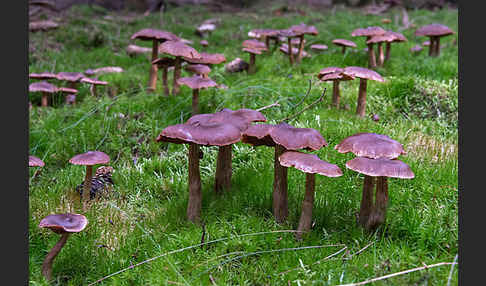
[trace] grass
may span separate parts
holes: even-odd
[[[367,65],[364,39],[349,37],[354,28],[377,25],[394,30],[400,28],[397,23],[382,25],[380,19],[387,17],[393,20],[400,11],[392,11],[380,16],[364,15],[356,10],[306,10],[306,15],[273,16],[268,9],[257,6],[237,13],[214,13],[202,7],[180,7],[163,14],[154,14],[129,21],[102,9],[78,6],[68,10],[59,29],[43,33],[29,33],[29,72],[54,71],[78,71],[105,66],[122,66],[126,72],[99,77],[110,82],[109,87],[100,87],[98,98],[90,97],[87,86],[80,86],[77,106],[65,106],[60,98],[54,98],[54,107],[41,108],[39,95],[29,94],[33,106],[29,121],[29,153],[39,157],[47,163],[41,170],[29,169],[29,279],[31,285],[48,285],[41,274],[41,264],[46,254],[59,238],[53,232],[36,227],[43,217],[52,213],[81,212],[75,187],[84,180],[84,168],[67,163],[72,156],[90,150],[100,150],[110,155],[115,187],[112,196],[94,203],[86,215],[90,223],[84,231],[72,236],[53,264],[54,285],[84,285],[129,266],[165,253],[201,243],[202,228],[187,221],[185,214],[187,202],[187,146],[155,142],[155,138],[165,126],[185,122],[191,114],[191,91],[183,86],[178,97],[164,97],[159,80],[156,95],[144,92],[148,79],[147,57],[128,57],[123,49],[130,43],[130,35],[140,29],[150,27],[165,29],[194,42],[193,47],[200,51],[224,53],[228,61],[238,57],[249,60],[239,47],[251,28],[283,28],[302,22],[315,25],[319,32],[317,37],[306,37],[307,44],[322,43],[329,45],[329,51],[304,59],[300,65],[290,66],[286,57],[278,51],[256,58],[257,71],[254,75],[225,73],[223,65],[213,67],[210,77],[217,82],[229,86],[227,90],[208,89],[201,92],[200,107],[202,113],[214,112],[222,108],[258,108],[278,101],[281,105],[263,111],[269,122],[274,123],[303,107],[294,107],[308,90],[308,80],[312,78],[312,88],[304,103],[314,102],[327,87],[325,99],[290,122],[293,126],[314,128],[320,131],[330,146],[315,152],[321,159],[339,165],[345,175],[338,178],[316,177],[316,194],[313,213],[314,227],[301,241],[296,241],[291,233],[275,231],[296,229],[303,197],[305,174],[289,168],[289,219],[283,226],[276,224],[271,213],[273,172],[273,151],[265,147],[254,148],[241,143],[234,145],[232,191],[219,196],[212,191],[217,148],[205,146],[201,167],[203,198],[202,212],[206,242],[224,238],[228,239],[164,256],[105,280],[99,285],[247,285],[333,285],[357,282],[399,271],[446,261],[451,263],[458,251],[458,138],[457,127],[458,105],[458,47],[451,42],[456,35],[441,40],[445,46],[439,58],[429,58],[426,51],[412,56],[408,49],[426,39],[413,36],[413,28],[402,31],[409,41],[392,46],[392,59],[377,71],[388,80],[384,83],[368,82],[367,114],[379,113],[380,122],[355,117],[358,80],[341,83],[341,102],[350,106],[349,110],[331,108],[332,84],[316,82],[315,74],[325,66]],[[367,233],[356,225],[356,214],[359,208],[363,176],[346,168],[344,163],[353,158],[353,154],[341,154],[333,149],[343,138],[359,132],[375,132],[387,135],[403,144],[408,154],[400,158],[416,173],[413,180],[389,179],[390,198],[386,225],[374,233]],[[451,267],[444,266],[399,276],[373,283],[375,285],[446,285]],[[457,10],[424,11],[409,11],[409,18],[418,26],[439,21],[457,31]],[[203,49],[194,33],[195,25],[210,17],[219,17],[223,22],[208,39],[210,46]],[[356,42],[359,49],[342,54],[330,42],[335,38],[347,38]],[[458,285],[457,266],[453,272],[451,285]],[[312,264],[344,248],[339,254],[318,264]],[[367,246],[359,255],[343,259]],[[341,246],[314,248],[303,247],[337,245]],[[240,236],[259,232],[270,232],[258,235]],[[150,42],[134,42],[149,47]],[[292,251],[282,251],[286,248],[299,248]]]

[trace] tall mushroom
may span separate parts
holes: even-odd
[[[407,42],[407,38],[402,34],[397,32],[391,31],[386,31],[385,35],[391,35],[392,39],[386,41],[386,45],[385,56],[384,61],[385,61],[389,60],[391,51],[391,43]]]
[[[347,47],[352,47],[356,48],[358,46],[355,43],[349,40],[343,39],[335,39],[331,42],[334,44],[338,46],[342,47],[342,54],[345,54],[345,51]]]
[[[444,25],[435,23],[427,25],[421,27],[415,31],[415,36],[426,36],[430,38],[429,56],[436,57],[440,55],[440,38],[446,36],[454,34],[454,32],[448,27]]]
[[[102,164],[107,164],[110,160],[109,156],[103,152],[99,151],[88,151],[88,152],[76,155],[69,160],[70,164],[81,165],[86,166],[86,173],[84,182],[84,186],[82,194],[83,207],[83,211],[87,211],[87,203],[89,199],[91,189],[92,181],[92,169],[93,165]]]
[[[200,54],[193,48],[179,41],[166,41],[159,46],[159,52],[165,54],[170,55],[175,57],[173,82],[172,95],[177,95],[180,90],[178,82],[181,72],[181,65],[182,57],[193,59],[197,59],[201,58]]]
[[[193,92],[192,97],[192,114],[194,115],[199,113],[199,99],[198,101],[199,94],[199,90],[203,88],[216,87],[218,84],[208,77],[205,78],[195,75],[191,77],[187,77],[179,78],[177,82],[179,86],[180,85],[185,85],[191,88]]]
[[[395,159],[401,155],[405,155],[406,153],[402,145],[397,141],[385,135],[373,133],[358,133],[345,138],[334,148],[340,153],[346,153],[351,152],[359,157],[364,157],[372,159],[378,159],[382,158],[391,160]],[[365,227],[374,208],[373,201],[373,193],[374,181],[373,177],[365,173],[363,187],[362,197],[358,222]],[[382,189],[377,189],[377,196],[383,196],[383,194],[378,194]]]
[[[173,34],[169,32],[161,30],[153,29],[143,29],[138,31],[132,35],[130,39],[133,40],[138,39],[144,41],[152,41],[152,54],[150,62],[152,62],[157,59],[159,50],[159,44],[169,40],[176,41],[180,40],[180,38]],[[155,91],[156,87],[157,75],[157,66],[152,64],[150,66],[149,74],[148,91]]]
[[[188,163],[188,188],[189,194],[187,210],[187,216],[189,220],[196,223],[200,221],[201,207],[202,198],[200,172],[199,166],[200,154],[200,145],[215,146],[221,146],[230,145],[240,141],[241,137],[241,132],[237,127],[231,124],[219,123],[211,123],[185,124],[170,125],[161,131],[156,140],[158,142],[166,142],[180,144],[189,144]]]
[[[211,70],[207,65],[199,64],[190,64],[185,67],[185,70],[199,76],[204,78],[208,78],[208,74],[212,71]]]
[[[325,81],[333,81],[333,88],[332,105],[336,107],[336,108],[339,107],[340,97],[339,83],[342,81],[353,80],[355,76],[353,76],[343,73],[344,69],[337,67],[329,67],[321,69],[317,76],[318,77],[320,81],[324,82]]]
[[[49,94],[53,94],[57,92],[58,92],[58,87],[54,85],[44,81],[40,81],[42,82],[36,82],[29,85],[29,92],[41,92],[42,96],[41,101],[41,106],[45,107],[48,106],[48,98]]]
[[[293,167],[305,173],[306,173],[305,194],[302,206],[302,210],[296,235],[297,239],[301,239],[303,233],[309,231],[311,227],[312,217],[312,213],[315,189],[315,173],[329,177],[338,177],[343,175],[342,171],[337,165],[329,163],[320,159],[317,155],[291,151],[287,151],[278,158],[281,165],[287,167]]]
[[[80,232],[85,228],[88,222],[85,216],[78,214],[65,213],[63,214],[52,214],[47,216],[40,221],[39,226],[41,228],[47,228],[56,233],[61,234],[61,238],[54,246],[47,255],[44,260],[42,266],[42,274],[49,282],[52,278],[52,268],[53,262],[56,257],[59,253],[69,238],[70,234]]]
[[[357,77],[361,79],[360,80],[358,98],[356,113],[360,118],[365,116],[366,105],[367,85],[367,80],[372,80],[382,82],[386,81],[378,73],[372,70],[366,68],[355,66],[348,66],[350,67],[345,67],[343,73],[353,77]]]
[[[157,68],[162,70],[162,83],[164,90],[165,97],[170,95],[170,93],[168,81],[168,71],[169,67],[173,67],[175,63],[175,60],[169,57],[161,57],[163,58],[158,58],[152,62],[153,65],[157,65]]]
[[[385,33],[386,34],[379,35],[375,35],[369,38],[370,39],[365,42],[368,44],[377,44],[378,55],[377,66],[381,67],[384,63],[385,59],[385,54],[383,48],[383,44],[389,42],[393,41],[395,38],[393,35]]]
[[[264,146],[275,147],[274,166],[273,199],[273,213],[277,222],[281,223],[285,221],[288,215],[287,182],[287,168],[280,164],[278,159],[284,152],[289,150],[294,151],[303,149],[308,150],[318,150],[323,147],[329,145],[317,130],[310,128],[297,128],[285,123],[281,123],[276,125],[268,124],[259,124],[251,126],[243,132],[242,142],[255,146],[265,145]]]
[[[300,42],[299,41],[298,55],[296,60],[298,64],[301,60],[303,56],[304,44],[304,35],[314,35],[312,36],[318,35],[318,31],[315,26],[309,26],[303,23],[300,24],[291,26],[289,29],[299,34],[299,38]],[[291,46],[291,43],[288,45]]]
[[[264,51],[263,49],[253,48],[248,48],[244,47],[243,49],[242,47],[242,51],[250,53],[249,54],[249,62],[248,71],[247,69],[248,74],[252,74],[255,73],[256,69],[256,65],[255,63],[257,54],[259,55]]]
[[[366,41],[370,40],[371,36],[381,35],[385,33],[386,32],[383,28],[375,26],[369,26],[371,27],[363,28],[359,28],[352,31],[351,36],[355,37],[359,36],[363,36],[366,37]],[[368,67],[371,68],[375,68],[376,66],[376,57],[373,48],[373,44],[371,41],[370,43],[366,42],[366,43],[368,47]]]
[[[299,37],[303,34],[298,32],[291,30],[293,29],[282,29],[284,30],[279,30],[278,35],[281,37],[287,38],[287,44],[288,50],[287,55],[288,53],[290,65],[293,65],[295,60],[294,59],[293,51],[292,50],[292,46],[291,42],[292,38]],[[280,49],[283,53],[284,51],[283,52],[281,47]]]

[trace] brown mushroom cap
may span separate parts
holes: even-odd
[[[202,40],[198,43],[201,45],[205,47],[209,46],[209,42],[206,40]]]
[[[184,77],[177,79],[178,84],[181,85],[185,85],[191,88],[192,89],[199,89],[218,86],[216,85],[218,84],[211,79],[209,78],[203,78],[199,76],[195,75],[191,77]]]
[[[263,49],[253,48],[249,48],[246,47],[242,48],[242,51],[249,52],[247,53],[254,54],[258,54],[258,55],[262,54]]]
[[[177,41],[181,39],[172,33],[166,31],[154,29],[148,29],[143,29],[133,34],[130,39],[132,40],[136,39],[143,40],[151,40],[155,39],[161,41]]]
[[[109,156],[103,152],[99,151],[88,151],[88,152],[81,154],[79,154],[73,157],[68,161],[71,163],[77,165],[86,165],[107,164],[110,160]]]
[[[196,31],[201,34],[207,32],[211,32],[215,30],[216,29],[216,25],[212,23],[203,23],[197,27]]]
[[[199,64],[191,64],[186,66],[185,65],[185,70],[200,75],[205,75],[209,74],[211,70],[207,65]]]
[[[309,26],[305,24],[301,23],[302,24],[290,26],[292,27],[288,28],[296,33],[312,35],[318,35],[318,31],[315,26]]]
[[[58,87],[54,85],[47,82],[42,81],[40,82],[31,83],[29,86],[29,92],[39,92],[54,93],[58,92]]]
[[[264,42],[261,42],[257,40],[253,39],[251,39],[243,41],[242,45],[244,48],[257,49],[267,50],[266,45]]]
[[[57,79],[71,82],[77,82],[84,78],[84,74],[77,72],[59,72],[56,76]]]
[[[393,35],[385,33],[386,34],[379,35],[375,35],[371,37],[370,38],[370,39],[366,41],[366,44],[376,43],[391,42],[396,39],[395,38]]]
[[[45,164],[41,159],[35,156],[31,155],[29,155],[29,167],[43,167]]]
[[[393,39],[392,38],[391,42],[403,42],[407,41],[407,38],[402,34],[398,32],[390,31],[389,30],[385,32],[385,35],[388,35],[392,37]]]
[[[85,77],[81,79],[80,82],[85,83],[97,85],[106,85],[109,83],[105,81],[102,81],[95,79]]]
[[[184,60],[191,63],[200,64],[218,64],[226,61],[225,55],[217,53],[213,54],[202,52],[198,54],[200,54],[201,58],[197,59],[193,58],[189,58],[183,57]]]
[[[317,155],[313,154],[308,154],[300,152],[292,151],[288,151],[279,156],[279,161],[282,166],[289,167],[293,167],[306,173],[315,173],[329,177],[338,177],[343,175],[342,171],[337,165],[329,163],[320,159]]]
[[[252,34],[254,34],[257,38],[264,37],[274,37],[278,36],[279,32],[279,30],[273,29],[254,29],[249,31],[249,35]]]
[[[161,57],[163,58],[158,58],[153,61],[152,60],[152,64],[155,64],[159,66],[160,67],[167,67],[174,66],[175,62],[176,61],[172,58],[168,57]]]
[[[314,44],[310,46],[310,49],[318,51],[327,50],[328,48],[328,46],[323,44]]]
[[[384,34],[386,32],[383,28],[375,26],[369,26],[371,27],[363,28],[359,28],[352,31],[351,36],[355,37],[356,36],[363,36],[370,37],[372,36]]]
[[[58,87],[58,92],[62,92],[66,93],[73,94],[77,93],[78,91],[77,89],[64,87],[60,87],[59,89]]]
[[[343,39],[335,39],[331,42],[334,44],[340,46],[353,47],[357,47],[357,45],[353,42],[349,40]]]
[[[233,111],[232,109],[225,108],[220,111],[215,113],[205,114],[197,114],[188,119],[185,124],[195,124],[222,123],[227,123],[235,125],[240,131],[244,131],[249,127],[252,122],[262,122],[266,121],[265,116],[260,112],[255,110],[249,109],[241,109]]]
[[[32,32],[40,30],[46,30],[58,28],[59,24],[53,21],[49,20],[42,20],[38,21],[35,21],[29,22],[29,31],[33,31]]]
[[[286,54],[290,53],[289,52],[288,44],[282,44],[279,49],[282,52]],[[295,55],[297,55],[299,51],[300,50],[296,47],[292,47],[292,53]],[[309,56],[307,52],[303,51],[302,52],[302,56],[305,57]]]
[[[394,159],[394,160],[383,158],[374,159],[363,157],[357,157],[347,162],[346,163],[346,167],[352,170],[369,176],[378,177],[376,176],[399,178],[405,179],[409,179],[414,178],[414,174],[408,165],[403,162],[399,160]]]
[[[378,73],[372,70],[366,68],[355,66],[348,66],[350,67],[345,67],[343,73],[345,73],[351,76],[352,76],[364,79],[373,80],[381,82],[385,81]]]
[[[83,215],[79,214],[65,213],[63,214],[52,214],[47,216],[40,221],[39,227],[44,228],[48,228],[54,232],[59,234],[64,233],[74,233],[81,232],[86,226],[88,222],[87,218]]]
[[[84,74],[91,76],[98,74],[98,75],[110,73],[120,73],[124,71],[123,68],[115,66],[106,66],[108,67],[103,67],[95,69],[89,69],[85,71],[84,70]]]
[[[435,23],[433,24],[426,25],[421,27],[415,31],[415,36],[445,36],[450,35],[455,33],[448,27],[444,25]]]
[[[414,47],[410,48],[410,51],[413,52],[419,52],[423,50],[423,48],[419,45],[415,45]]]
[[[402,145],[398,142],[385,135],[373,133],[359,133],[350,136],[344,139],[334,147],[338,152],[343,153],[351,152],[358,156],[373,158],[373,159],[382,158],[394,159],[401,155],[405,155],[406,153]]]
[[[29,78],[43,80],[54,79],[58,78],[56,76],[56,74],[48,72],[44,72],[40,73],[31,73],[29,74]]]
[[[354,76],[349,75],[345,73],[339,72],[335,72],[331,73],[327,73],[323,75],[319,78],[322,81],[332,81],[337,80],[344,81],[353,80],[354,78]]]
[[[241,132],[237,127],[231,124],[223,123],[200,123],[196,124],[180,124],[168,126],[160,133],[156,139],[157,142],[166,142],[180,144],[194,143],[199,145],[216,146],[225,146],[239,142],[241,138]]]
[[[296,37],[301,35],[302,33],[299,32],[291,29],[290,28],[288,29],[283,29],[278,31],[278,36],[283,37],[287,37],[285,38],[292,37]]]
[[[159,46],[159,52],[162,53],[171,55],[177,57],[184,57],[193,59],[193,58],[197,59],[201,58],[200,54],[193,48],[179,41],[166,41]]]

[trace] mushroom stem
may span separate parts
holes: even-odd
[[[291,39],[291,37],[286,38],[288,39],[288,50],[290,65],[293,65],[294,62],[292,50]]]
[[[192,102],[192,114],[195,115],[199,113],[199,102],[198,98],[199,94],[199,89],[193,89]]]
[[[164,66],[162,70],[162,79],[164,91],[164,95],[167,96],[171,95],[170,94],[169,86],[168,81],[168,66]]]
[[[385,56],[384,61],[385,61],[389,60],[391,51],[391,42],[386,42]]]
[[[229,191],[231,187],[232,165],[232,144],[224,146],[220,146],[218,151],[216,171],[215,178],[215,192],[220,193],[224,190]]]
[[[387,177],[382,176],[377,178],[375,196],[375,203],[368,220],[366,224],[366,230],[374,230],[384,223],[386,218],[386,212],[388,201],[388,190]]]
[[[155,64],[151,64],[149,72],[148,92],[149,91],[150,92],[155,91],[156,87],[157,76],[158,66]],[[158,50],[159,44],[157,39],[153,39],[152,44],[152,51],[151,62],[152,62],[157,59],[158,54]]]
[[[302,58],[302,55],[304,47],[304,34],[303,34],[299,36],[300,41],[299,42],[299,49],[297,59],[297,63],[300,63]],[[290,50],[292,50],[291,48]]]
[[[256,68],[255,65],[256,58],[255,54],[251,53],[250,54],[250,58],[248,70],[248,74],[252,74],[255,73]]]
[[[67,241],[69,237],[70,233],[63,233],[60,239],[59,240],[50,251],[45,258],[43,262],[41,271],[43,276],[49,281],[52,279],[52,265],[55,258],[59,253]]]
[[[265,43],[266,47],[270,52],[270,38],[267,36],[263,37],[265,38]]]
[[[187,216],[189,220],[197,224],[200,220],[201,205],[202,201],[201,184],[199,164],[200,149],[199,145],[192,143],[189,144],[188,163],[188,183],[189,193],[187,211]]]
[[[435,44],[435,37],[431,36],[430,38],[429,51],[429,56],[433,57],[434,56]]]
[[[90,196],[90,192],[92,183],[92,167],[91,165],[87,165],[86,168],[86,172],[84,184],[83,189],[83,193],[82,197],[83,203],[83,211],[86,211],[87,209],[87,204],[89,200]]]
[[[437,57],[440,55],[440,37],[436,37],[434,51],[434,56]]]
[[[181,71],[181,59],[180,57],[176,57],[175,59],[174,66],[174,71],[173,84],[172,95],[176,95],[179,93],[180,89],[179,85],[178,85],[177,81],[180,77]]]
[[[336,107],[336,108],[339,107],[340,95],[339,85],[340,81],[338,80],[334,80],[333,83],[333,90],[332,101],[332,105]]]
[[[285,147],[278,144],[275,146],[274,169],[274,173],[273,196],[273,213],[278,224],[279,223],[283,223],[286,219],[288,215],[288,207],[287,188],[288,190],[287,181],[287,167],[280,165],[279,160],[279,156],[286,151]]]
[[[377,65],[381,67],[382,66],[383,66],[384,61],[384,57],[383,44],[384,43],[381,42],[377,43],[378,55],[378,61]]]
[[[345,54],[346,46],[342,46],[342,54]]]
[[[311,228],[312,216],[313,205],[314,201],[315,189],[315,174],[311,173],[306,173],[306,182],[305,187],[306,187],[304,199],[302,205],[302,210],[297,230],[296,237],[299,241],[301,239],[304,232],[308,232]]]
[[[376,59],[375,54],[373,48],[373,44],[371,43],[366,45],[368,46],[368,55],[369,59],[368,66],[370,68],[375,68],[377,64],[376,63]]]
[[[367,86],[367,79],[364,78],[360,78],[359,90],[357,106],[356,113],[359,117],[364,117],[365,115],[366,104]]]
[[[373,193],[374,181],[374,177],[366,175],[364,175],[363,189],[362,193],[362,197],[359,214],[358,220],[359,224],[365,228],[373,208]]]
[[[42,92],[41,105],[41,106],[45,107],[48,106],[48,94],[46,92]]]
[[[94,97],[97,97],[96,85],[94,84],[92,84],[90,88],[91,95]]]

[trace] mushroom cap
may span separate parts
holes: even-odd
[[[364,79],[373,80],[381,82],[385,81],[381,75],[374,71],[363,67],[353,66],[347,66],[349,67],[345,67],[343,73],[345,73],[351,76],[352,76]]]
[[[243,41],[242,45],[244,48],[257,49],[267,50],[266,45],[264,42],[261,42],[257,40],[253,39],[251,39]]]
[[[269,37],[274,37],[278,36],[279,32],[279,30],[273,29],[254,29],[249,31],[249,36],[250,34],[250,33],[255,35],[258,38],[262,37],[260,36]]]
[[[303,23],[300,24],[291,26],[289,29],[297,33],[302,34],[314,35],[318,35],[318,31],[315,26],[309,26]]]
[[[431,41],[427,40],[423,42],[422,45],[425,46],[430,46],[430,42]]]
[[[376,43],[391,42],[395,40],[395,36],[394,36],[390,34],[384,33],[386,34],[379,35],[375,35],[371,37],[370,38],[370,39],[366,41],[366,44]]]
[[[105,81],[102,81],[95,79],[85,77],[81,79],[80,82],[85,83],[96,85],[106,85],[109,83]]]
[[[327,73],[323,75],[319,78],[322,81],[332,81],[337,80],[344,81],[353,80],[354,78],[354,76],[346,74],[347,73],[338,72],[335,72],[331,73]]]
[[[250,144],[254,146],[264,145],[269,146],[274,146],[277,144],[282,146],[288,150],[297,150],[301,149],[312,150],[318,150],[328,145],[324,138],[322,136],[317,130],[310,128],[297,128],[285,123],[281,123],[276,125],[266,124],[260,124],[251,126],[243,132],[242,142]]]
[[[357,45],[352,41],[344,39],[335,39],[331,42],[334,44],[340,46],[353,47],[357,47]]]
[[[54,93],[58,92],[58,87],[50,83],[43,81],[39,82],[31,83],[29,86],[29,92],[39,92]]]
[[[201,33],[214,31],[216,29],[216,25],[212,23],[203,23],[197,27],[197,32]]]
[[[317,155],[293,151],[287,151],[279,156],[279,161],[282,166],[289,167],[293,167],[306,173],[310,173],[315,174],[315,173],[329,177],[338,177],[343,175],[342,171],[337,165],[329,163],[320,159]]]
[[[153,61],[152,60],[152,64],[155,64],[159,66],[157,67],[165,67],[174,66],[175,64],[175,60],[173,58],[167,57],[161,57],[163,58],[158,58]]]
[[[63,214],[52,214],[45,217],[39,222],[39,227],[44,228],[48,228],[54,232],[59,234],[64,233],[74,233],[81,232],[86,226],[88,222],[87,218],[83,215],[79,214],[65,213]]]
[[[323,44],[314,44],[309,47],[313,50],[323,51],[321,50],[327,50],[328,48],[328,46]]]
[[[373,133],[359,133],[350,136],[342,140],[342,141],[334,147],[340,153],[352,152],[357,156],[373,158],[373,159],[382,158],[394,159],[401,155],[405,155],[406,153],[402,144],[385,135]]]
[[[212,54],[204,52],[199,53],[201,57],[202,58],[197,59],[195,58],[189,58],[183,57],[184,60],[191,63],[202,64],[218,64],[226,61],[226,59],[224,55],[219,53]]]
[[[345,70],[342,68],[338,67],[334,67],[330,66],[332,67],[327,67],[320,70],[318,74],[318,77],[326,74],[338,72],[342,72]]]
[[[401,33],[388,30],[388,31],[385,32],[385,35],[391,35],[393,38],[394,39],[390,42],[403,42],[408,41],[406,37],[402,34]]]
[[[351,36],[355,37],[356,36],[364,36],[368,37],[378,35],[384,34],[386,32],[383,28],[376,26],[369,26],[371,27],[363,28],[359,28],[352,31]]]
[[[291,45],[300,45],[300,38],[292,38],[291,41]],[[306,40],[304,38],[303,41],[305,45]]]
[[[149,40],[153,40],[155,39],[161,41],[176,41],[180,40],[180,38],[170,32],[161,30],[146,28],[148,29],[143,29],[138,31],[132,35],[130,39],[132,40],[137,39],[146,41]]]
[[[199,64],[190,64],[186,66],[185,69],[186,70],[193,73],[200,75],[206,75],[210,73],[211,71],[211,70],[207,65]]]
[[[64,87],[60,87],[59,89],[58,87],[58,92],[62,92],[71,94],[75,94],[79,91],[76,89]]]
[[[438,37],[454,34],[454,32],[448,27],[444,25],[435,23],[423,26],[419,28],[415,31],[415,36],[440,36]]]
[[[69,160],[70,163],[77,165],[87,165],[85,166],[100,164],[107,164],[110,160],[109,156],[103,152],[99,151],[88,151],[88,152],[76,155]]]
[[[278,36],[284,37],[288,38],[289,36],[290,38],[300,36],[302,33],[299,32],[291,29],[290,28],[288,29],[283,29],[278,31]]]
[[[225,107],[224,109],[220,111],[215,113],[203,114],[197,114],[188,119],[185,124],[196,124],[205,123],[203,124],[212,123],[228,123],[236,126],[240,131],[244,131],[249,127],[252,122],[262,122],[266,121],[265,116],[260,112],[255,110],[249,109],[239,109],[234,111]]]
[[[95,69],[89,69],[83,72],[87,75],[90,76],[98,74],[101,75],[101,74],[114,73],[120,73],[124,71],[123,68],[115,66],[106,66],[108,67],[103,67]]]
[[[168,126],[160,133],[156,139],[157,142],[166,142],[180,144],[194,143],[199,145],[216,146],[224,146],[233,144],[239,142],[241,138],[241,132],[237,127],[231,124],[223,123],[205,123],[199,122],[196,124],[180,124]]]
[[[184,57],[193,59],[194,58],[198,59],[202,56],[193,48],[179,41],[174,41],[168,40],[170,41],[166,41],[159,46],[159,52],[162,53],[171,55],[177,57]]]
[[[249,48],[246,47],[242,48],[242,51],[249,52],[247,53],[254,54],[258,54],[258,55],[262,54],[263,49],[253,48]]]
[[[202,40],[198,43],[205,47],[209,46],[209,42],[206,40]]]
[[[43,167],[45,164],[41,159],[35,156],[31,155],[29,155],[29,167]]]
[[[46,30],[57,28],[58,28],[59,24],[53,21],[49,20],[42,20],[38,21],[35,21],[29,22],[29,31]]]
[[[218,84],[211,79],[209,78],[203,78],[199,76],[195,75],[191,77],[184,77],[177,79],[177,83],[180,85],[185,85],[191,88],[192,89],[199,89],[218,86],[216,85]]]
[[[414,178],[414,174],[410,168],[407,164],[399,160],[382,158],[374,159],[363,157],[357,157],[347,162],[346,163],[346,167],[352,170],[366,175],[376,177],[380,176],[397,178],[408,179]]]
[[[58,72],[56,76],[57,79],[63,81],[61,80],[73,82],[77,82],[84,78],[84,74],[79,72]]]
[[[288,44],[285,44],[285,43],[280,46],[279,50],[284,53],[287,54],[289,53]],[[299,51],[300,50],[296,47],[292,47],[292,53],[295,55],[297,55]],[[308,53],[303,50],[302,52],[302,56],[304,57],[308,57],[309,56]]]
[[[29,78],[36,79],[45,80],[49,79],[53,79],[57,78],[55,73],[45,72],[41,72],[43,73],[31,73],[29,74]]]

